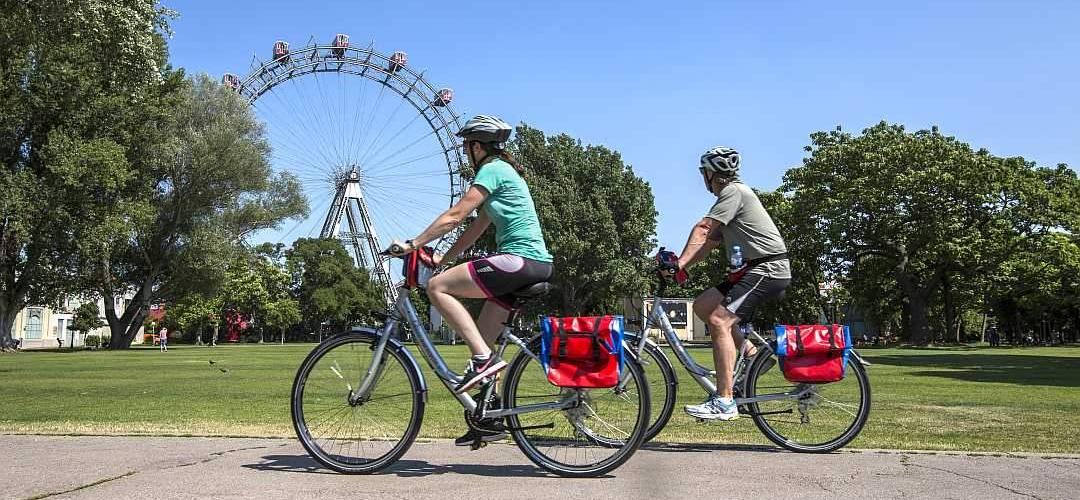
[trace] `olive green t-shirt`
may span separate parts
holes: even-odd
[[[496,238],[498,252],[511,254],[541,262],[552,262],[552,256],[547,250],[534,204],[527,184],[510,164],[500,159],[496,159],[483,165],[476,174],[473,184],[482,187],[488,194],[482,208],[495,226]]]
[[[720,228],[724,243],[730,255],[731,249],[734,245],[740,245],[744,261],[787,252],[786,245],[773,221],[752,189],[737,179],[726,185],[717,196],[716,201],[706,216],[720,223]],[[761,264],[748,271],[748,274],[762,275],[779,279],[791,279],[790,262],[786,259]]]

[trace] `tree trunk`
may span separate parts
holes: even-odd
[[[570,284],[565,284],[562,288],[560,314],[565,316],[570,314],[575,302],[575,288]]]
[[[1013,344],[1022,344],[1024,337],[1024,333],[1022,329],[1020,314],[1018,310],[1013,312],[1012,321],[1013,325],[1012,332],[1012,340],[1011,338]]]
[[[20,309],[7,301],[7,300],[0,301],[0,352],[13,347],[13,335],[14,323]]]
[[[909,339],[913,344],[924,345],[930,343],[930,323],[928,302],[933,288],[932,284],[918,286],[911,275],[906,273],[902,265],[897,268],[897,280],[907,299],[904,310]]]
[[[110,325],[111,334],[110,349],[128,349],[143,326],[143,322],[147,316],[147,308],[131,304],[133,312],[130,316],[125,310],[125,314],[116,321],[115,326]]]
[[[909,311],[910,317],[909,324],[911,341],[916,344],[923,345],[930,343],[931,339],[928,299],[925,289],[918,289],[909,298]]]
[[[1080,306],[1075,308],[1075,313],[1074,318],[1073,327],[1070,338],[1071,342],[1076,342],[1079,337],[1080,339]]]
[[[105,308],[105,313],[111,335],[109,349],[128,349],[141,328],[148,313],[149,295],[149,285],[147,284],[136,293],[132,301],[122,315],[118,317],[115,307],[115,296],[109,291],[102,292]]]
[[[942,291],[944,306],[945,326],[942,338],[945,339],[953,332],[956,325],[956,317],[955,306],[953,302],[951,282],[949,277],[946,273],[942,280]]]
[[[980,343],[986,343],[986,327],[988,316],[988,309],[984,299],[982,315],[982,319],[980,329]]]

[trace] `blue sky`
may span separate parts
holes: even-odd
[[[1080,3],[1063,1],[741,2],[534,1],[530,2],[379,2],[165,1],[165,5],[180,12],[170,44],[172,64],[219,78],[223,72],[245,73],[254,53],[266,60],[277,38],[302,47],[312,35],[325,44],[336,33],[349,33],[354,45],[373,41],[378,51],[406,50],[412,67],[424,69],[434,84],[455,89],[454,107],[462,114],[496,114],[513,123],[524,122],[550,133],[566,132],[586,142],[614,148],[652,185],[659,214],[659,243],[680,248],[688,229],[712,204],[695,171],[701,151],[720,144],[735,147],[743,154],[744,180],[756,188],[777,188],[786,169],[800,163],[809,133],[841,126],[855,132],[882,119],[916,129],[939,125],[942,131],[1000,155],[1022,155],[1041,164],[1080,164],[1079,85]]]

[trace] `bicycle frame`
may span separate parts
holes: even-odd
[[[381,374],[386,345],[393,333],[397,331],[403,319],[411,327],[417,347],[428,365],[451,393],[468,412],[475,413],[480,405],[466,392],[458,394],[453,391],[454,386],[462,381],[463,377],[448,367],[445,361],[432,342],[409,297],[409,289],[399,286],[395,307],[382,328],[373,332],[380,338],[374,348],[373,362],[350,397],[350,402],[364,400],[373,388]],[[509,409],[500,409],[488,410],[481,407],[478,418],[499,418],[531,412],[571,408],[577,404],[579,397],[574,391],[570,391],[557,402],[531,404]],[[524,352],[538,361],[539,357],[529,349],[527,343],[514,334],[511,325],[512,316],[506,323],[498,339],[496,354],[501,357],[509,343],[517,345]],[[483,395],[485,400],[494,388],[494,384],[488,384]]]
[[[647,337],[646,331],[649,324],[658,326],[680,363],[703,390],[711,397],[717,395],[717,389],[713,379],[716,372],[701,365],[692,358],[679,338],[663,310],[661,303],[665,282],[661,281],[658,291],[654,297],[652,307],[642,326],[642,331],[634,349],[637,359],[642,359],[642,351],[647,342],[651,342]],[[749,397],[734,398],[737,404],[743,404],[790,399],[799,399],[813,389],[809,386],[801,385],[793,391]],[[759,341],[759,348],[766,348],[772,351],[772,347],[770,343],[753,330],[747,329],[749,334],[744,333],[744,337],[749,341],[749,335],[753,335],[755,339]],[[735,363],[735,374],[739,373],[741,366],[749,361],[745,355],[745,339],[743,348],[739,348]]]

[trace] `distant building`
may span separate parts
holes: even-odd
[[[76,309],[85,302],[68,296],[60,300],[56,307],[30,306],[23,309],[16,317],[12,332],[13,338],[20,340],[22,349],[39,349],[76,346],[85,346],[85,337],[82,333],[69,330]],[[118,314],[122,314],[132,299],[133,294],[122,297],[117,297],[115,305]],[[86,333],[89,335],[110,336],[110,331],[107,325]],[[105,323],[103,299],[99,298],[96,300],[101,321]],[[141,335],[136,335],[133,343],[141,343],[143,340]]]
[[[668,319],[680,340],[686,342],[704,342],[710,339],[707,325],[693,314],[693,299],[685,298],[662,298],[661,305]],[[647,318],[653,307],[654,297],[634,297],[623,299],[624,316],[629,321],[637,322],[628,326],[628,330],[635,331],[641,330],[639,325],[648,325]],[[657,328],[650,328],[645,332],[657,342],[664,342],[663,333]]]

